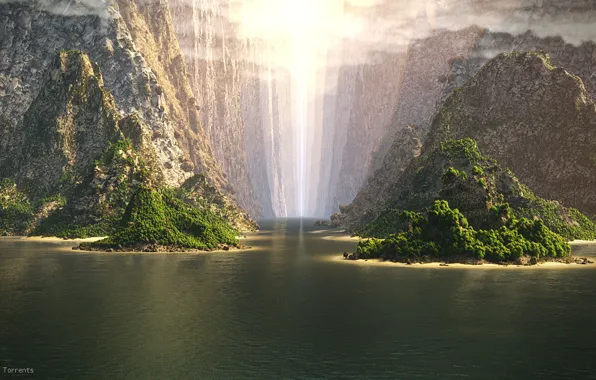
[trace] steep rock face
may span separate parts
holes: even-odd
[[[371,173],[379,168],[399,129],[414,125],[418,126],[422,135],[426,134],[433,116],[440,105],[441,97],[445,90],[445,80],[451,72],[451,60],[455,57],[471,58],[477,41],[483,34],[484,30],[474,27],[458,31],[440,31],[428,38],[416,41],[408,48],[408,59],[403,72],[403,78],[398,96],[395,112],[386,130],[386,134],[383,140],[379,145],[378,150],[374,152],[373,164]]]
[[[506,33],[499,33],[476,29],[466,31],[448,32],[417,42],[410,48],[409,59],[404,76],[404,82],[400,88],[398,107],[387,129],[387,134],[374,154],[372,166],[369,176],[373,176],[376,171],[382,167],[386,153],[390,154],[390,148],[394,140],[399,139],[400,130],[409,125],[415,125],[421,141],[425,141],[431,128],[432,120],[444,102],[456,89],[465,85],[496,53],[516,51],[545,51],[550,55],[552,63],[578,75],[584,82],[588,93],[593,95],[596,91],[596,76],[594,72],[596,65],[596,45],[590,42],[574,45],[566,43],[561,37],[539,38],[530,31],[517,36]],[[368,192],[376,191],[364,185],[361,190]],[[355,197],[355,209],[361,209],[358,205],[360,197]]]
[[[21,146],[20,154],[15,151],[6,160],[0,171],[0,177],[14,177],[19,187],[27,189],[28,193],[35,198],[57,192],[61,186],[68,182],[80,181],[86,174],[93,161],[104,151],[106,142],[114,136],[120,116],[116,110],[113,98],[103,87],[103,79],[98,66],[92,63],[84,53],[72,51],[64,51],[59,53],[53,66],[48,74],[43,88],[24,115],[23,130],[8,143],[12,147]]]
[[[225,10],[220,4],[214,3],[206,7],[203,1],[169,0],[175,31],[185,56],[191,87],[200,111],[202,123],[218,162],[229,180],[233,184],[238,204],[255,217],[263,216],[263,210],[269,216],[273,215],[270,202],[262,208],[253,189],[245,149],[245,128],[240,101],[243,88],[246,80],[245,76],[247,67],[246,61],[240,59],[242,51],[242,42],[236,39],[234,32],[223,14]]]
[[[325,109],[327,116],[325,120],[330,120],[323,127],[329,130],[330,139],[322,142],[325,148],[322,153],[322,162],[329,162],[329,177],[320,179],[323,182],[322,191],[327,193],[322,196],[325,213],[329,214],[336,210],[340,203],[337,197],[339,182],[339,176],[347,140],[347,134],[349,127],[351,115],[351,107],[354,103],[356,98],[355,87],[355,83],[358,67],[347,66],[339,69],[337,84],[337,95],[327,97],[327,103]]]
[[[175,142],[180,146],[182,153],[177,159],[177,163],[171,162],[172,167],[179,166],[186,174],[183,178],[187,178],[193,171],[205,173],[220,187],[229,193],[233,192],[233,188],[225,177],[214,157],[210,144],[202,128],[197,104],[190,85],[184,57],[180,49],[176,34],[172,22],[168,2],[147,2],[135,0],[117,0],[118,9],[129,31],[136,47],[144,58],[151,71],[155,76],[159,85],[155,92],[163,101],[159,106],[163,111],[166,121],[172,129]],[[181,184],[179,179],[175,184]]]
[[[58,53],[65,49],[81,49],[103,69],[105,87],[114,97],[117,110],[124,116],[135,112],[149,135],[157,158],[157,164],[167,184],[177,186],[195,172],[205,172],[220,188],[226,188],[227,183],[212,154],[207,140],[201,133],[182,59],[168,15],[167,5],[143,2],[137,7],[134,2],[124,1],[101,3],[92,9],[81,3],[73,4],[57,1],[50,6],[42,2],[0,4],[0,102],[4,105],[0,111],[0,167],[21,148],[24,114],[41,90],[45,76]]]
[[[405,61],[405,56],[397,54],[381,54],[374,60],[382,63],[360,66],[356,68],[352,79],[354,95],[349,108],[337,112],[347,112],[346,141],[343,149],[341,164],[339,171],[335,192],[330,205],[332,210],[337,210],[340,204],[348,203],[352,201],[365,181],[372,165],[372,157],[386,131],[386,126],[390,121],[397,104],[397,98],[394,94],[399,93],[401,87],[403,68]],[[339,87],[338,91],[343,91],[344,87]]]
[[[589,213],[596,213],[596,199],[593,192],[596,181],[595,147],[596,127],[596,107],[580,78],[552,65],[545,56],[534,53],[502,54],[485,65],[469,83],[450,96],[435,119],[424,150],[431,149],[446,139],[469,137],[476,140],[480,149],[510,168],[540,196],[561,201],[565,204]]]
[[[391,194],[395,192],[401,177],[413,158],[419,156],[421,151],[422,145],[421,140],[415,127],[408,127],[399,130],[393,143],[385,157],[382,165],[373,175],[359,192],[353,202],[340,210],[343,214],[338,214],[333,217],[335,224],[340,224],[351,230],[355,229],[364,224],[373,220],[378,216],[385,206],[386,200],[391,198]]]
[[[499,33],[486,31],[476,44],[471,58],[460,56],[455,57],[450,60],[452,69],[450,74],[439,79],[445,83],[442,96],[442,102],[451,94],[454,89],[462,86],[476,74],[494,55],[501,53],[543,51],[548,54],[553,65],[562,67],[580,78],[593,98],[596,93],[596,45],[592,42],[586,42],[576,45],[568,43],[560,37],[540,38],[530,31],[516,36],[506,33]]]
[[[578,239],[593,239],[596,234],[596,225],[577,210],[564,207],[557,201],[550,201],[537,197],[529,187],[522,183],[518,179],[509,169],[501,167],[496,161],[483,155],[474,141],[470,139],[444,141],[438,146],[411,161],[394,190],[389,194],[382,212],[376,220],[362,225],[355,231],[359,236],[380,237],[384,238],[399,231],[409,231],[412,215],[402,211],[422,212],[432,207],[437,200],[447,201],[451,208],[458,209],[475,229],[496,230],[505,225],[512,219],[528,218],[542,220],[547,227],[569,240]]]

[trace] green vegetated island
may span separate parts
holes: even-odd
[[[596,225],[592,219],[575,208],[567,208],[564,204],[572,203],[585,212],[594,212],[592,177],[596,178],[594,159],[596,124],[596,106],[579,78],[560,68],[554,67],[545,53],[523,53],[501,54],[491,60],[461,88],[456,89],[448,96],[427,130],[411,127],[398,131],[381,169],[377,170],[350,205],[342,206],[327,224],[345,227],[347,231],[362,238],[355,252],[343,254],[348,260],[377,259],[409,263],[437,262],[475,264],[490,263],[528,265],[551,261],[588,264],[591,260],[572,258],[569,240],[596,240]],[[545,194],[551,200],[540,197],[535,193]]]
[[[156,153],[139,119],[134,113],[122,118],[116,109],[112,95],[105,89],[99,68],[84,53],[77,51],[62,51],[42,92],[34,102],[26,115],[30,144],[15,160],[15,178],[4,178],[0,183],[0,231],[3,235],[52,236],[68,239],[79,239],[93,237],[107,237],[103,240],[81,244],[79,248],[85,250],[116,251],[173,251],[229,249],[241,247],[238,238],[242,231],[251,231],[258,227],[256,223],[202,174],[189,175],[182,185],[174,188],[164,185],[163,175],[156,163]],[[37,173],[37,177],[30,181],[27,172]]]
[[[531,189],[521,183],[510,170],[503,168],[495,161],[481,154],[475,141],[470,139],[444,141],[439,148],[414,160],[403,175],[402,185],[396,198],[376,219],[356,230],[353,234],[367,239],[360,242],[355,253],[345,256],[350,259],[380,259],[398,262],[417,263],[437,262],[475,264],[489,263],[512,264],[536,264],[546,261],[558,261],[568,263],[590,261],[572,258],[568,241],[576,239],[593,240],[596,236],[596,226],[592,220],[577,210],[563,207],[559,202],[545,200],[534,195]]]

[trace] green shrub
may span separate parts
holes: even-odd
[[[497,217],[509,216],[507,223],[498,229],[484,230],[476,230],[470,226],[464,215],[456,209],[451,209],[446,201],[440,200],[434,203],[424,216],[414,221],[410,230],[390,235],[384,240],[374,239],[363,240],[357,247],[358,258],[381,258],[387,260],[411,259],[422,260],[430,258],[441,258],[447,260],[451,258],[464,258],[494,262],[513,262],[523,256],[530,256],[539,259],[547,257],[561,258],[571,255],[570,247],[564,238],[553,232],[541,220],[516,219],[511,216],[511,211],[508,205],[493,208]]]
[[[154,188],[143,185],[135,193],[126,210],[115,233],[108,238],[86,246],[104,249],[111,248],[132,248],[145,245],[158,245],[170,248],[215,249],[219,244],[236,245],[238,232],[226,221],[207,210],[202,210],[192,207],[176,197],[174,190]]]

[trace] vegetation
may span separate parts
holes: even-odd
[[[425,212],[437,200],[444,200],[464,214],[472,227],[479,230],[500,229],[510,218],[540,220],[551,230],[569,240],[579,239],[586,240],[596,240],[596,224],[589,218],[577,210],[566,208],[556,201],[548,201],[536,196],[529,188],[521,183],[510,170],[502,168],[493,160],[482,155],[473,139],[447,140],[436,149],[414,161],[404,174],[402,183],[391,204],[382,211],[376,219],[354,231],[354,234],[363,237],[386,238],[390,235],[407,230],[409,223],[416,213]]]
[[[431,261],[436,260],[474,262],[486,261],[499,263],[512,262],[519,262],[525,257],[533,258],[534,262],[548,258],[564,258],[571,255],[570,248],[564,238],[548,229],[542,221],[536,220],[510,218],[504,226],[491,230],[475,230],[459,210],[450,208],[446,201],[436,201],[424,216],[412,218],[408,230],[393,234],[383,240],[375,238],[361,241],[358,246],[355,258],[360,259],[380,258],[384,260],[403,261]]]
[[[114,233],[128,203],[138,184],[149,180],[150,176],[141,158],[137,156],[132,147],[131,140],[121,137],[112,142],[108,142],[108,147],[102,156],[95,161],[90,175],[78,185],[65,190],[67,202],[60,208],[53,212],[32,231],[31,235],[52,236],[74,239],[104,236],[108,236]]]
[[[137,155],[130,140],[121,136],[110,143],[103,155],[95,161],[89,176],[67,192],[66,200],[36,227],[31,234],[69,238],[108,237],[98,242],[81,245],[82,249],[103,250],[126,250],[143,251],[195,249],[208,250],[223,246],[237,246],[238,231],[230,225],[228,217],[233,211],[224,197],[200,175],[193,177],[179,189],[170,189],[158,185],[144,160]]]
[[[14,181],[10,179],[4,179],[0,184],[0,234],[6,234],[10,235],[21,234],[29,228],[33,221],[34,209],[30,203],[26,195],[18,190]]]
[[[200,210],[189,205],[176,197],[175,191],[168,189],[160,189],[142,185],[136,192],[127,207],[116,232],[108,238],[94,243],[82,245],[82,249],[144,249],[148,246],[158,246],[169,250],[190,249],[198,249],[203,250],[214,249],[222,245],[229,245],[236,246],[238,232],[223,219],[207,210]]]
[[[548,201],[536,196],[528,187],[520,183],[510,170],[502,168],[493,160],[481,154],[475,142],[470,139],[444,141],[440,147],[413,161],[404,174],[402,182],[391,203],[371,222],[360,227],[353,233],[367,239],[360,243],[354,258],[376,258],[401,261],[405,260],[420,261],[435,260],[513,262],[531,258],[535,261],[550,258],[565,258],[571,254],[567,241],[577,239],[596,240],[596,224],[589,218],[577,210],[566,208],[556,201]]]

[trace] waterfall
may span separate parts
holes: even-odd
[[[349,0],[331,0],[323,3],[312,0],[302,2],[263,0],[170,0],[177,35],[186,58],[194,94],[201,113],[202,126],[211,143],[216,157],[233,188],[239,204],[256,217],[327,216],[338,208],[339,203],[349,203],[365,179],[371,166],[372,157],[391,118],[393,103],[388,93],[398,91],[400,54],[394,54],[382,64],[358,60],[350,36],[333,34],[332,25],[343,28],[344,16],[357,10]],[[386,70],[381,76],[374,73],[377,69]]]

